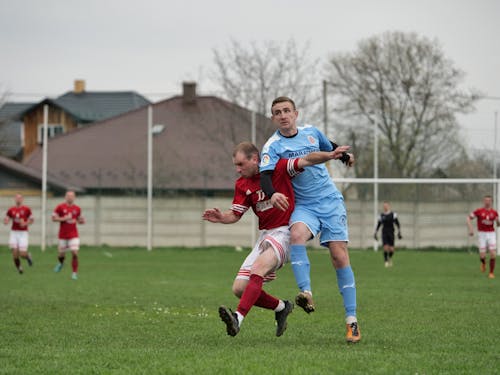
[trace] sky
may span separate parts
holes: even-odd
[[[500,0],[302,0],[257,0],[247,1],[223,0],[201,1],[144,0],[140,1],[120,0],[0,0],[0,90],[10,92],[10,101],[33,101],[45,96],[56,96],[72,89],[74,79],[84,79],[88,91],[134,90],[147,96],[154,101],[180,93],[182,81],[195,79],[200,93],[212,94],[217,89],[211,78],[213,70],[213,49],[224,49],[232,39],[245,43],[273,40],[286,42],[290,37],[301,43],[310,43],[312,57],[326,60],[331,53],[354,51],[359,40],[388,31],[411,31],[439,41],[446,56],[466,73],[464,87],[472,87],[493,98],[479,101],[475,113],[460,117],[464,138],[474,149],[494,149],[494,112],[500,109]]]

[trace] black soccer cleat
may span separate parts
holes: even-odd
[[[27,262],[30,267],[33,266],[33,261],[31,257],[31,255],[30,253],[27,259]]]
[[[238,319],[236,314],[232,312],[233,311],[224,306],[220,306],[219,309],[219,315],[221,319],[226,325],[227,334],[233,337],[237,335],[240,329]]]
[[[288,315],[293,311],[294,305],[293,303],[285,300],[284,302],[285,306],[283,310],[278,312],[275,312],[275,318],[277,325],[276,332],[276,336],[279,337],[283,334],[287,327],[287,319]]]

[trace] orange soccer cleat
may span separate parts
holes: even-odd
[[[493,279],[496,277],[494,275],[491,271],[488,276],[488,278]]]
[[[361,339],[361,335],[359,327],[357,322],[354,322],[350,324],[346,324],[346,330],[347,328],[346,336],[346,340],[347,342],[356,343],[360,341]]]

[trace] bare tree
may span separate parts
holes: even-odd
[[[214,49],[213,52],[215,65],[214,80],[221,88],[228,100],[235,102],[246,108],[268,115],[270,111],[271,102],[275,97],[285,95],[293,98],[299,108],[304,112],[311,113],[316,110],[316,105],[319,100],[320,90],[317,72],[318,59],[311,58],[310,46],[309,42],[300,47],[293,38],[285,42],[271,41],[260,43],[253,43],[244,46],[233,39],[225,49]]]
[[[452,61],[446,58],[439,44],[414,33],[389,32],[360,41],[356,52],[332,55],[327,64],[327,78],[331,86],[330,102],[334,103],[336,120],[348,140],[358,152],[357,176],[372,176],[373,127],[377,126],[379,131],[380,175],[386,177],[419,177],[431,174],[436,167],[444,167],[463,152],[456,115],[473,110],[478,93],[460,87],[465,74],[455,67]]]

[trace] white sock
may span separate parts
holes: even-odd
[[[285,307],[284,301],[280,300],[279,299],[279,303],[278,305],[274,310],[275,312],[279,312],[283,310]]]
[[[240,312],[236,311],[236,313],[238,321],[239,326],[241,326],[241,324],[244,319],[244,317]]]
[[[351,324],[357,322],[357,318],[354,316],[350,316],[346,317],[346,324],[350,325]]]
[[[312,291],[306,290],[303,291],[303,292],[308,294],[312,296]]]

